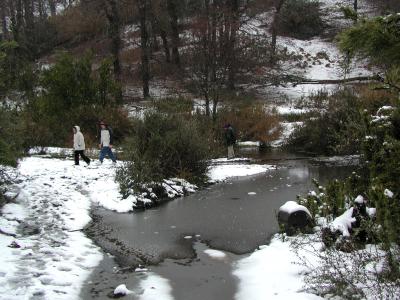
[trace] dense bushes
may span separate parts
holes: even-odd
[[[64,44],[64,43],[72,45],[77,44],[80,42],[86,41],[101,33],[105,32],[107,22],[105,16],[92,9],[85,7],[85,3],[81,3],[74,7],[70,7],[65,12],[54,17],[50,21],[57,29],[57,36],[59,44]]]
[[[328,96],[325,100],[325,108],[320,112],[315,112],[315,116],[310,118],[305,121],[303,126],[297,129],[290,137],[288,143],[288,148],[293,150],[326,155],[343,154],[355,154],[360,152],[362,140],[365,135],[366,129],[366,125],[364,121],[364,114],[361,100],[350,90],[346,89],[338,92],[331,96]]]
[[[5,165],[16,166],[17,160],[23,153],[23,146],[21,120],[19,114],[15,109],[11,109],[7,108],[0,104],[0,165]]]
[[[19,114],[17,110],[9,108],[0,103],[0,207],[3,205],[5,200],[3,196],[6,191],[6,185],[10,182],[10,178],[5,166],[11,166],[15,167],[17,163],[17,159],[22,156],[23,152],[23,136],[22,131],[21,120]]]
[[[37,75],[34,71],[32,66],[28,59],[27,54],[21,46],[16,41],[4,41],[0,43],[0,99],[12,98],[16,102],[24,102],[27,96],[32,96],[34,88],[37,82]]]
[[[285,1],[282,7],[278,20],[278,29],[280,34],[302,39],[306,39],[321,33],[324,28],[323,22],[321,18],[320,4],[319,1],[311,0],[291,0],[289,1]]]
[[[185,119],[176,115],[167,115],[154,112],[146,114],[143,120],[139,120],[135,123],[133,135],[126,144],[125,150],[128,160],[124,167],[118,170],[117,179],[119,181],[122,192],[127,195],[133,190],[140,190],[142,185],[161,181],[166,178],[172,178],[176,177],[185,179],[193,183],[201,183],[205,181],[207,164],[206,160],[208,156],[207,141],[200,135],[199,123],[192,119]]]
[[[366,298],[366,294],[375,299],[395,299],[399,297],[400,268],[399,264],[400,254],[400,188],[398,182],[400,174],[400,140],[395,130],[400,110],[398,106],[384,106],[366,119],[366,135],[363,140],[361,153],[362,163],[359,169],[345,180],[332,182],[325,188],[318,186],[318,193],[310,193],[307,197],[299,198],[300,203],[308,207],[315,217],[324,217],[331,221],[353,205],[353,201],[357,195],[362,195],[368,206],[376,208],[376,212],[372,218],[360,219],[358,227],[352,229],[350,237],[342,237],[332,244],[327,243],[324,229],[321,236],[316,235],[316,242],[324,241],[325,246],[324,251],[314,249],[315,256],[322,262],[317,268],[312,268],[305,278],[309,287],[319,294],[334,294],[350,299]],[[371,242],[376,245],[364,245]]]
[[[281,132],[281,127],[279,121],[279,117],[275,114],[267,113],[262,103],[257,104],[244,102],[246,103],[236,103],[234,106],[226,107],[219,112],[218,119],[221,124],[220,129],[222,125],[228,123],[232,124],[236,130],[238,138],[245,141],[259,141],[267,144],[279,137]]]
[[[398,25],[400,20],[398,14],[369,19],[362,19],[339,35],[339,42],[343,51],[352,56],[360,56],[368,59],[384,71],[383,80],[386,84],[380,87],[386,90],[382,97],[370,94],[368,98],[360,92],[360,97],[366,100],[363,108],[356,104],[357,110],[367,108],[364,112],[364,122],[356,121],[363,125],[354,138],[362,139],[360,170],[352,178],[332,185],[331,198],[326,198],[325,194],[314,201],[309,197],[302,199],[304,204],[312,204],[320,200],[324,200],[318,207],[330,207],[334,206],[347,208],[354,205],[351,217],[355,217],[355,221],[351,220],[351,228],[355,222],[359,227],[350,231],[350,237],[343,236],[331,245],[325,243],[325,249],[314,249],[313,253],[321,263],[317,268],[311,268],[306,277],[307,286],[322,295],[331,294],[350,299],[399,299],[400,295],[400,188],[399,184],[400,168],[400,138],[399,134],[400,106],[398,95],[400,78],[400,65]],[[357,203],[351,203],[356,193],[362,195],[363,200],[358,199],[358,204],[364,207],[365,216],[358,220],[353,211],[358,210],[360,218],[361,209],[357,207]],[[367,215],[367,206],[377,209],[375,211]],[[317,242],[324,241],[324,230],[321,237],[317,236]],[[321,213],[321,209],[312,207],[315,212]],[[336,212],[327,210],[333,218]],[[364,235],[364,239],[356,238]],[[327,227],[327,232],[333,232]]]
[[[113,79],[110,62],[106,60],[102,63],[96,75],[92,70],[92,63],[89,55],[77,60],[68,55],[61,55],[54,66],[45,71],[41,79],[41,93],[30,102],[25,112],[26,129],[30,134],[30,139],[26,141],[27,145],[40,146],[58,145],[63,147],[70,139],[72,125],[79,125],[89,140],[93,140],[97,134],[97,125],[99,120],[105,120],[114,128],[116,139],[121,138],[128,132],[131,125],[127,118],[127,114],[120,108],[116,104],[117,85]]]

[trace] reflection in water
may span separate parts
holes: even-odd
[[[305,179],[310,177],[310,175],[309,168],[305,166],[303,167],[298,167],[291,169],[289,169],[289,176],[291,177],[295,177],[298,179]]]

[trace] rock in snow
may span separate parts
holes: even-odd
[[[115,290],[114,291],[114,296],[121,297],[132,293],[132,291],[128,290],[125,284],[120,284],[122,285],[117,286]]]
[[[312,226],[312,218],[310,213],[308,209],[304,206],[300,205],[294,201],[287,201],[284,205],[280,207],[278,215],[278,221],[280,225],[284,226],[285,231],[288,235],[292,235],[298,230],[302,231],[306,230]]]

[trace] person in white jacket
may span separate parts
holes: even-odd
[[[115,165],[116,161],[116,158],[113,152],[112,153],[113,141],[113,134],[111,128],[104,122],[102,121],[99,123],[100,127],[100,135],[99,133],[100,138],[99,142],[100,154],[99,159],[102,164],[104,159],[108,154],[108,157],[112,160]]]
[[[85,144],[84,137],[81,131],[79,126],[74,126],[73,128],[74,136],[73,141],[74,153],[75,165],[79,165],[79,154],[85,162],[89,165],[90,163],[90,159],[84,154],[85,148]]]

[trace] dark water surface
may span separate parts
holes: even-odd
[[[93,216],[96,221],[88,231],[91,236],[105,251],[114,255],[120,266],[135,266],[142,264],[171,281],[174,299],[233,299],[236,283],[232,275],[232,263],[242,255],[252,252],[259,246],[268,243],[270,237],[279,230],[276,220],[276,214],[279,207],[287,201],[296,199],[296,195],[305,194],[312,188],[312,179],[317,178],[321,184],[335,178],[342,178],[351,171],[351,167],[336,167],[313,164],[308,160],[288,157],[283,160],[278,156],[263,157],[267,163],[278,164],[278,168],[259,175],[240,178],[233,178],[226,182],[217,184],[186,197],[177,199],[157,208],[129,214],[119,214],[98,208],[94,209]],[[82,292],[82,299],[98,299],[103,297],[120,283],[131,282],[129,288],[135,287],[143,274],[121,271],[112,258],[106,257]],[[202,250],[209,248],[227,251],[227,260],[217,260],[207,257]],[[129,299],[136,299],[133,294]]]

